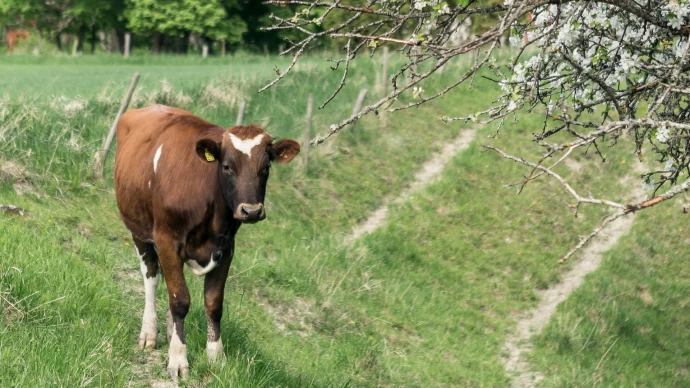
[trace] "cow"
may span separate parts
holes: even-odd
[[[236,126],[226,130],[180,109],[159,105],[127,111],[120,119],[117,126],[117,146],[114,176],[117,203],[121,218],[131,233],[138,257],[145,287],[145,304],[138,344],[141,349],[155,349],[158,324],[156,312],[156,291],[161,271],[167,286],[169,306],[166,321],[169,350],[168,375],[173,378],[187,377],[189,370],[184,329],[184,322],[190,306],[190,297],[183,270],[185,265],[195,276],[204,276],[204,299],[208,330],[206,348],[209,361],[224,358],[220,330],[225,284],[234,252],[234,237],[241,225],[255,223],[265,218],[264,200],[271,162],[288,163],[300,152],[300,146],[295,140],[285,139],[275,142],[273,137],[256,125]]]
[[[15,45],[17,44],[20,37],[25,39],[29,39],[29,33],[25,30],[18,30],[8,29],[6,35],[7,45],[8,43],[7,53],[10,54],[12,53]]]

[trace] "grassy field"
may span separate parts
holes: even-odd
[[[268,220],[239,230],[236,254],[227,288],[222,331],[228,362],[223,365],[208,365],[205,355],[205,326],[200,279],[188,277],[193,299],[186,326],[191,368],[189,386],[505,386],[510,382],[501,365],[501,346],[520,313],[536,305],[536,291],[555,283],[564,269],[555,262],[606,213],[601,208],[585,207],[575,219],[563,203],[570,199],[550,180],[535,183],[518,196],[500,186],[518,180],[525,170],[480,149],[479,144],[490,142],[524,156],[536,155],[529,135],[541,122],[526,117],[504,129],[499,139],[486,139],[495,128],[479,128],[476,143],[446,166],[441,180],[394,207],[385,226],[349,246],[342,238],[386,198],[402,191],[428,156],[468,126],[441,124],[442,115],[476,111],[493,100],[494,86],[478,79],[474,90],[458,90],[433,105],[389,116],[386,127],[373,115],[311,151],[308,169],[299,163],[275,168],[268,186]],[[21,93],[11,94],[0,102],[0,162],[11,160],[26,168],[25,178],[41,196],[14,194],[11,178],[0,181],[0,203],[12,203],[27,210],[27,218],[0,216],[0,386],[44,385],[75,386],[146,386],[164,378],[167,348],[163,334],[159,339],[161,351],[151,355],[134,350],[144,303],[142,281],[128,234],[118,218],[112,187],[112,158],[107,162],[105,182],[95,183],[90,177],[92,157],[118,107],[121,94],[133,70],[150,75],[138,90],[133,106],[161,103],[179,106],[226,127],[234,123],[240,98],[249,100],[246,121],[259,123],[277,137],[301,137],[307,95],[312,92],[318,105],[340,81],[318,57],[311,58],[293,75],[267,93],[255,94],[274,65],[286,62],[252,57],[207,60],[174,57],[171,62],[147,57],[112,60],[108,57],[79,58],[84,77],[54,79],[52,68],[75,74],[73,58],[41,57],[29,67],[29,57],[18,56],[0,64],[0,71],[12,69],[27,81]],[[687,288],[681,261],[670,267],[658,258],[678,258],[684,250],[680,216],[675,208],[640,217],[628,241],[611,251],[602,270],[559,310],[559,316],[538,340],[533,366],[549,375],[546,385],[618,385],[618,376],[625,373],[627,385],[682,385],[686,380],[683,317]],[[625,200],[626,188],[618,178],[632,172],[634,155],[624,153],[624,147],[608,150],[608,162],[602,165],[591,155],[576,155],[584,171],[563,166],[560,173],[595,194]],[[377,64],[363,61],[353,67],[353,75],[345,90],[329,107],[315,112],[314,127],[320,133],[331,123],[348,116],[360,88],[368,88],[376,99]],[[424,86],[429,93],[457,76],[463,65],[458,63]],[[655,244],[651,231],[663,233],[668,244]],[[159,301],[165,301],[165,287],[159,287]],[[599,365],[613,339],[617,343]],[[159,303],[159,317],[163,316],[166,303]]]
[[[61,97],[91,99],[99,95],[107,96],[123,92],[129,84],[134,72],[140,72],[139,90],[149,90],[159,87],[165,79],[174,89],[186,89],[208,84],[213,79],[233,79],[248,83],[256,84],[270,81],[275,74],[274,67],[285,68],[290,62],[289,58],[276,57],[268,58],[243,54],[224,57],[175,56],[167,55],[154,56],[144,55],[125,58],[120,55],[75,56],[37,56],[26,54],[22,55],[3,56],[0,67],[6,76],[0,78],[0,97],[18,98],[23,97],[28,100],[50,100]],[[307,56],[301,67],[313,65],[314,59]]]
[[[688,371],[690,355],[690,335],[687,329],[690,324],[690,272],[685,259],[690,255],[687,233],[687,215],[682,213],[677,204],[666,204],[652,212],[640,214],[631,233],[607,254],[600,270],[590,276],[587,283],[560,307],[550,324],[536,341],[536,350],[532,362],[548,376],[542,385],[548,387],[621,386],[655,387],[690,386]]]

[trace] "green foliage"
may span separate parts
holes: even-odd
[[[184,36],[185,33],[194,32],[217,39],[225,39],[232,42],[238,41],[246,30],[246,24],[236,15],[229,17],[222,1],[218,0],[207,1],[199,0],[173,0],[164,2],[152,0],[127,0],[128,10],[124,13],[128,19],[128,25],[133,31],[141,33],[156,32],[172,36]]]

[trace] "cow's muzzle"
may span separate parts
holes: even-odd
[[[234,214],[234,218],[244,223],[254,223],[263,220],[265,217],[265,213],[264,209],[263,204],[251,204],[241,203],[237,208]]]

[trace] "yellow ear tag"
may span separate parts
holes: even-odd
[[[208,149],[205,149],[205,157],[208,162],[210,162],[215,160],[215,157],[210,153]]]
[[[279,156],[281,157],[285,157],[284,156],[286,152],[286,150],[283,150],[280,154]]]

